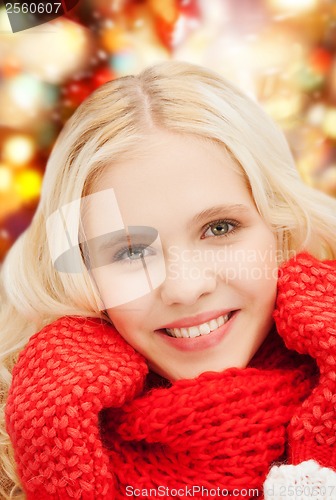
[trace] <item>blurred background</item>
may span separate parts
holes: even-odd
[[[11,34],[8,17],[4,6],[0,10],[0,263],[15,240],[29,224],[38,203],[45,166],[53,144],[62,127],[81,102],[95,89],[107,81],[123,75],[139,72],[145,66],[168,59],[183,60],[204,65],[215,70],[235,83],[251,96],[260,101],[266,110],[285,132],[304,182],[336,198],[336,1],[332,0],[79,0],[77,6],[64,16],[40,26]]]

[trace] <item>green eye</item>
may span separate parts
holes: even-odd
[[[229,233],[229,224],[225,222],[221,222],[217,223],[214,223],[216,224],[210,226],[210,228],[209,228],[211,231],[215,236],[219,236],[227,233],[228,231]]]
[[[222,220],[218,220],[220,221],[215,221],[207,225],[204,233],[203,234],[202,238],[215,237],[228,236],[235,232],[235,230],[239,227],[239,223],[234,221]]]

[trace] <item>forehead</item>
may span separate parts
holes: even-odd
[[[101,203],[94,204],[94,196],[87,212],[90,221],[104,217],[106,219],[110,218],[113,211],[117,220],[122,219],[124,224],[150,225],[159,228],[160,222],[166,218],[177,221],[184,217],[194,216],[196,211],[200,211],[217,204],[253,204],[247,184],[241,168],[223,146],[215,142],[193,136],[160,131],[151,135],[142,143],[141,154],[135,154],[134,159],[123,161],[115,161],[105,168],[102,174],[92,187],[92,192],[95,193],[112,188],[116,199],[108,204],[106,212]]]

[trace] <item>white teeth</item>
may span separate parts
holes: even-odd
[[[217,321],[218,321],[218,325],[221,326],[223,325],[226,320],[227,322],[227,316],[223,317],[224,316],[220,316]]]
[[[182,337],[181,330],[180,329],[176,329],[175,334],[175,336],[179,338]]]
[[[181,331],[181,337],[182,337],[186,338],[189,337],[188,332],[189,331],[185,328],[182,328]]]
[[[201,333],[201,335],[209,334],[211,330],[210,329],[210,325],[207,323],[205,323],[200,325],[199,330]]]
[[[178,338],[194,338],[202,335],[206,335],[213,331],[217,329],[228,321],[231,313],[224,316],[221,316],[215,319],[210,320],[209,322],[204,323],[200,325],[194,326],[187,328],[180,328],[182,329],[177,328],[167,329],[167,333],[171,336]]]
[[[192,327],[191,327],[187,329],[188,331],[189,337],[194,338],[198,336],[199,336],[200,332],[199,328],[196,326]]]
[[[218,328],[219,326],[217,320],[213,319],[209,322],[210,330],[211,331],[212,331]]]

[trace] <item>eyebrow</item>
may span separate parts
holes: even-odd
[[[196,224],[201,223],[208,220],[212,218],[221,217],[225,214],[225,216],[235,215],[240,214],[245,215],[250,214],[251,210],[248,206],[241,204],[224,204],[212,207],[211,207],[202,211],[191,219],[191,224]]]

